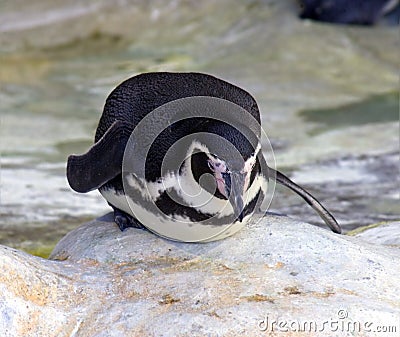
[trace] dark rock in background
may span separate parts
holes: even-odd
[[[300,0],[299,2],[302,9],[300,16],[301,18],[327,22],[331,23],[365,25],[373,25],[375,24],[384,17],[387,16],[386,23],[393,24],[399,24],[399,20],[400,8],[398,0],[321,0]]]

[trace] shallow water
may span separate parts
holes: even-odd
[[[346,231],[370,223],[400,218],[399,202],[398,43],[398,28],[384,27],[367,28],[325,25],[297,20],[290,1],[255,1],[250,4],[239,2],[234,6],[228,1],[195,3],[174,1],[170,3],[155,1],[140,3],[134,6],[121,2],[112,7],[105,1],[88,1],[85,6],[79,2],[39,1],[34,7],[22,0],[14,3],[0,3],[0,23],[1,198],[0,243],[45,255],[64,234],[79,224],[107,212],[110,208],[97,192],[81,195],[70,190],[65,177],[66,158],[70,153],[82,153],[90,146],[106,95],[121,81],[135,74],[146,71],[204,71],[226,79],[246,89],[254,95],[262,111],[263,126],[274,148],[277,167],[308,188],[336,215]],[[320,225],[320,220],[301,199],[282,188],[278,188],[271,209]]]

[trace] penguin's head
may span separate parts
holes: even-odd
[[[190,146],[190,164],[191,172],[195,181],[205,190],[216,198],[222,200],[228,200],[232,208],[235,219],[242,221],[244,216],[243,211],[249,202],[248,191],[255,181],[261,170],[257,157],[260,150],[261,146],[257,137],[244,127],[235,127],[223,122],[214,122],[209,124],[202,133],[199,133]],[[258,190],[262,187],[254,187]]]

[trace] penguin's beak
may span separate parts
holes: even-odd
[[[244,216],[243,213],[244,203],[243,199],[245,180],[246,174],[238,172],[232,172],[223,178],[225,181],[226,195],[229,196],[229,201],[234,211],[235,218],[242,222]]]

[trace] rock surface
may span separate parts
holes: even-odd
[[[400,221],[396,221],[394,222],[384,222],[363,227],[362,227],[348,234],[355,236],[364,240],[368,242],[377,244],[386,245],[394,247],[400,248]]]
[[[107,216],[82,225],[61,240],[51,255],[52,260],[44,260],[4,246],[0,246],[0,336],[254,336],[280,335],[323,336],[396,336],[400,330],[400,303],[398,282],[400,278],[399,249],[370,244],[353,237],[340,236],[326,230],[280,216],[268,215],[260,223],[250,225],[232,237],[221,241],[204,244],[187,244],[168,241],[142,230],[130,229],[120,232]],[[307,331],[311,327],[312,332],[297,332],[304,324]],[[384,334],[376,332],[383,328],[387,329]]]

